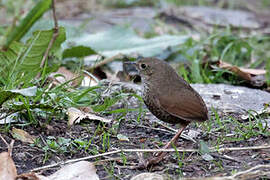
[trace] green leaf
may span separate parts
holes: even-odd
[[[82,46],[89,47],[93,49],[101,55],[109,57],[120,53],[125,54],[138,53],[146,57],[158,55],[160,52],[170,46],[175,46],[184,43],[188,38],[188,36],[179,36],[165,35],[157,37],[150,39],[145,39],[138,36],[131,28],[126,28],[118,26],[111,29],[111,30],[94,34],[85,34],[75,38],[71,38],[71,39],[62,45],[66,49],[70,49],[69,44],[73,44],[75,46]]]
[[[41,61],[51,39],[52,39],[54,30],[47,30],[43,31],[38,31],[34,32],[31,38],[27,40],[25,44],[14,41],[6,51],[0,51],[0,71],[1,75],[0,80],[2,83],[7,84],[12,80],[14,82],[18,80],[21,82],[25,82],[23,80],[24,77],[27,81],[31,81],[41,69],[40,70],[40,65]],[[59,50],[61,45],[65,40],[65,29],[62,27],[60,27],[58,36],[54,42],[50,50],[50,54],[58,55],[60,56]]]
[[[63,55],[63,58],[78,57],[78,58],[87,56],[95,54],[97,54],[92,48],[84,46],[77,46],[64,50],[62,57]]]
[[[207,161],[211,161],[215,159],[208,153],[210,153],[210,149],[209,148],[205,142],[201,140],[200,142],[199,151],[201,155],[202,158]]]
[[[19,41],[38,19],[50,8],[52,0],[41,0],[40,2],[36,4],[36,6],[32,8],[32,9],[27,15],[16,28],[14,28],[12,32],[8,35],[6,43],[4,46],[4,49],[7,49],[12,42],[15,41]]]
[[[206,154],[210,153],[210,149],[209,148],[204,141],[201,140],[200,142],[199,151],[201,154]]]
[[[0,91],[0,105],[1,105],[8,100],[9,100],[16,97],[17,95],[28,96],[35,96],[37,91],[37,87],[36,86],[32,86],[34,87],[31,87],[23,89],[8,90],[4,90]]]
[[[41,69],[39,67],[44,54],[49,44],[49,43],[53,36],[53,31],[55,30],[46,30],[44,31],[38,31],[34,32],[32,38],[29,39],[26,43],[28,47],[31,47],[28,54],[23,61],[21,68],[21,70],[26,71],[31,67],[37,70]],[[53,45],[50,50],[50,53],[57,53],[60,49],[61,44],[65,41],[66,37],[65,36],[65,30],[62,26],[59,29],[59,34],[55,41],[54,41]]]

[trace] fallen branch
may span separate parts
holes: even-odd
[[[176,149],[171,148],[169,149],[127,149],[117,150],[100,154],[86,157],[69,160],[64,162],[60,162],[53,164],[37,168],[31,170],[32,172],[35,171],[39,171],[45,169],[51,168],[57,166],[64,165],[70,163],[78,162],[79,161],[93,159],[98,157],[102,157],[123,152],[129,153],[134,152],[174,152],[177,150],[179,152],[198,152],[198,150],[196,149],[184,149],[180,148]],[[264,145],[266,146],[261,146],[243,147],[239,147],[225,148],[221,148],[217,150],[216,148],[212,147],[210,149],[211,152],[221,152],[230,151],[249,150],[255,150],[266,149],[270,149],[270,145]]]
[[[107,58],[106,58],[103,60],[93,65],[90,69],[91,70],[104,65],[113,61],[116,59],[119,59],[123,57],[123,55],[121,54],[117,54],[117,55]]]

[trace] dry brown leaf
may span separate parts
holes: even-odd
[[[83,112],[76,108],[75,108],[71,107],[73,108],[68,108],[67,115],[68,113],[68,125],[70,126],[76,123],[78,123],[83,119],[87,119],[96,120],[106,123],[110,123],[111,121],[111,119],[107,119],[96,115],[92,113],[87,113]]]
[[[99,180],[99,178],[97,174],[96,175],[96,170],[95,166],[91,163],[87,161],[81,161],[76,163],[68,165],[65,166],[52,175],[48,177],[51,180]]]
[[[50,77],[55,85],[62,84],[79,76],[79,75],[74,73],[70,71],[64,67],[60,67],[58,70],[58,71],[51,73],[49,77]],[[79,83],[79,81],[77,80],[75,80],[71,82],[70,81],[69,85],[75,87],[73,86],[77,86]],[[59,76],[56,76],[57,75]]]
[[[21,140],[19,141],[30,143],[34,143],[35,141],[35,137],[30,135],[30,134],[23,130],[22,129],[12,128],[12,132],[11,132],[13,137],[16,139]]]
[[[17,171],[14,163],[11,157],[9,152],[4,152],[0,153],[0,180],[13,180],[15,179],[17,175]]]
[[[242,70],[244,72],[248,73],[252,75],[262,75],[266,74],[266,70],[262,69],[256,69],[244,68],[240,68],[240,70]]]
[[[97,77],[87,71],[84,71],[84,77],[81,83],[81,86],[88,87],[90,87],[98,85],[99,80],[98,79]]]
[[[82,111],[82,112],[89,113],[93,113],[93,109],[90,107],[79,107],[78,109]]]
[[[50,178],[40,175],[37,174],[33,172],[29,172],[31,173],[26,173],[18,175],[16,179],[17,180],[51,180]]]
[[[230,71],[235,73],[236,74],[240,77],[246,80],[251,81],[252,81],[252,75],[254,76],[258,75],[262,75],[266,74],[266,70],[260,69],[255,69],[243,68],[235,66],[223,61],[219,61],[218,63],[218,67],[224,69],[226,69]]]

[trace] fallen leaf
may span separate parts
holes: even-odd
[[[5,90],[1,90],[0,93],[1,94],[0,99],[0,106],[6,101],[10,99],[14,98],[19,95],[26,96],[35,96],[37,91],[37,87],[35,86],[31,87],[30,87],[22,89]]]
[[[217,63],[219,68],[226,69],[234,73],[243,79],[248,81],[254,86],[260,87],[261,86],[264,84],[265,84],[266,80],[265,78],[266,70],[262,69],[252,69],[239,67],[235,66],[223,61],[220,61]]]
[[[16,180],[51,180],[51,179],[41,175],[37,174],[33,172],[29,172],[31,173],[24,173],[17,176]]]
[[[209,153],[210,153],[210,150],[206,143],[202,140],[200,140],[200,144],[199,151],[200,153],[202,158],[207,161],[210,161],[214,159]]]
[[[12,132],[11,132],[13,137],[16,139],[17,139],[23,142],[31,143],[31,144],[35,142],[35,137],[31,136],[30,134],[23,130],[22,129],[12,128]]]
[[[67,165],[62,168],[55,173],[49,176],[48,178],[51,180],[91,180],[99,180],[99,178],[97,174],[96,175],[96,170],[95,166],[91,163],[87,161],[81,161],[76,163]]]
[[[246,80],[251,81],[251,77],[253,77],[250,75],[254,75],[254,76],[258,75],[262,75],[266,74],[266,70],[262,69],[255,69],[243,68],[235,66],[223,61],[219,61],[218,64],[219,68],[227,69],[228,70],[235,73],[242,78]]]
[[[123,141],[129,141],[128,137],[124,135],[120,134],[117,135],[118,140]]]
[[[99,180],[99,178],[96,172],[95,166],[91,163],[87,161],[81,161],[79,162],[67,165],[63,167],[52,175],[46,177],[32,172],[28,173],[25,173],[18,176],[17,177],[18,180],[23,180],[27,179],[32,180]]]
[[[87,113],[83,112],[76,108],[70,107],[72,108],[68,108],[67,112],[68,116],[68,125],[70,126],[76,123],[79,123],[81,120],[86,119],[96,120],[106,123],[110,123],[111,121],[111,119],[107,119],[100,116],[98,116],[92,113]]]
[[[84,71],[84,77],[81,83],[81,86],[86,87],[90,87],[98,85],[98,83],[99,81],[97,77],[96,77],[92,74],[87,71]]]
[[[15,179],[17,175],[17,171],[14,163],[11,157],[9,152],[4,152],[0,153],[0,180],[13,180]]]
[[[128,55],[136,53],[140,54],[145,57],[154,56],[158,54],[163,50],[170,46],[177,46],[184,43],[188,40],[189,36],[171,35],[165,35],[156,37],[149,39],[142,38],[136,34],[136,32],[131,28],[122,27],[117,26],[107,31],[99,32],[95,34],[86,34],[86,33],[82,35],[77,37],[71,38],[62,45],[65,51],[70,48],[68,44],[74,44],[73,48],[76,46],[81,46],[90,47],[99,54],[107,57],[111,57],[116,55],[120,53],[123,54]]]
[[[202,158],[207,161],[211,161],[215,159],[209,154],[204,154],[200,156],[202,157]]]
[[[12,122],[16,122],[19,120],[17,120],[19,113],[18,112],[11,114],[7,116],[7,113],[3,112],[4,113],[0,114],[0,124],[8,124]]]
[[[56,72],[51,73],[49,77],[53,82],[53,84],[57,85],[62,84],[73,79],[77,78],[79,75],[80,74],[76,74],[72,72],[64,67],[60,67]],[[70,82],[69,85],[74,87],[77,86],[78,86],[79,82],[78,80],[74,80]]]

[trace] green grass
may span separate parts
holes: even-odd
[[[210,120],[203,123],[202,125],[203,127],[209,135],[209,136],[213,136],[214,134],[214,139],[216,139],[215,143],[213,145],[219,150],[219,146],[225,143],[234,142],[245,141],[251,139],[251,138],[261,136],[268,137],[270,136],[270,132],[268,131],[267,124],[265,120],[268,116],[264,114],[255,116],[249,112],[249,116],[247,120],[237,120],[236,118],[230,117],[225,117],[221,118],[217,113],[216,111],[212,110],[214,112],[214,116],[211,116]],[[231,134],[230,137],[226,135]]]
[[[270,56],[269,51],[269,47],[270,43],[269,38],[260,35],[247,37],[242,37],[229,29],[225,30],[227,31],[222,31],[214,33],[206,37],[202,35],[202,39],[198,41],[190,39],[185,43],[180,46],[173,54],[166,59],[171,60],[176,60],[180,56],[175,56],[180,54],[182,59],[183,63],[179,63],[178,72],[187,82],[192,83],[224,83],[238,85],[243,84],[248,82],[240,78],[235,74],[227,70],[218,68],[216,62],[220,60],[230,63],[233,65],[241,67],[243,66],[253,68],[257,68],[263,64],[266,64],[267,74],[266,76],[269,77],[269,71],[270,71],[269,64],[269,58]],[[256,61],[251,62],[252,58],[259,59]],[[269,78],[268,78],[266,83],[269,83]]]
[[[178,162],[178,169],[175,171],[177,172],[179,177],[183,177],[183,173],[181,169],[183,167],[184,163],[183,161],[184,161],[185,156],[185,152],[181,153],[183,154],[181,156],[175,145],[173,143],[172,146],[175,150],[175,154],[177,158]]]

